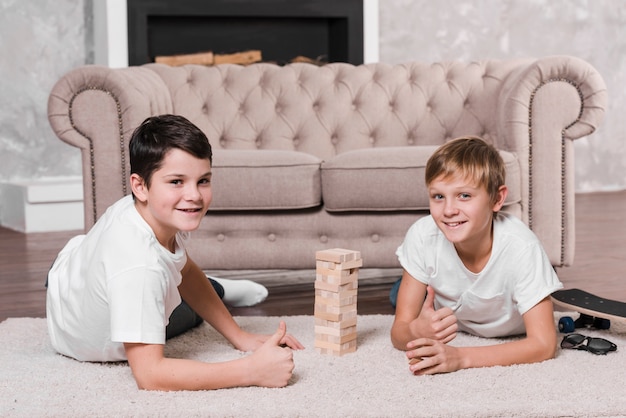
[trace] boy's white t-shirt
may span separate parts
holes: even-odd
[[[537,237],[521,220],[511,215],[500,213],[494,218],[492,252],[489,260],[481,272],[475,274],[466,268],[459,257],[452,243],[447,240],[431,216],[422,217],[410,227],[403,242],[396,253],[403,268],[414,278],[427,285],[431,285],[435,291],[435,308],[448,307],[454,311],[458,321],[459,330],[483,337],[499,337],[523,334],[525,330],[522,315],[551,293],[563,287]]]
[[[165,344],[165,329],[172,311],[182,302],[177,288],[181,281],[181,271],[187,260],[185,245],[189,233],[178,233],[176,237],[176,248],[173,254],[159,243],[150,227],[136,210],[132,196],[128,195],[110,207],[87,234],[72,238],[59,254],[48,275],[47,303],[47,323],[53,347],[60,353],[82,361],[117,361],[126,360],[123,342],[155,344]]]

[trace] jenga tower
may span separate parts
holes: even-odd
[[[316,252],[315,305],[314,309],[315,323],[315,347],[318,352],[324,354],[341,355],[356,351],[357,343],[357,308],[358,270],[362,265],[361,252],[336,248]]]

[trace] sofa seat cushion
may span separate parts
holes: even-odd
[[[209,210],[266,210],[310,208],[320,206],[321,200],[320,159],[310,154],[293,151],[273,150],[214,150],[212,171],[213,175],[212,180],[213,200]]]
[[[332,212],[351,211],[384,211],[429,210],[429,198],[425,185],[425,165],[438,146],[410,146],[402,147],[370,148],[342,153],[332,159],[322,163],[322,197],[325,209]],[[521,201],[521,181],[518,161],[513,154],[501,151],[507,172],[507,184],[509,191],[505,206]]]

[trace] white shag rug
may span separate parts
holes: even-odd
[[[414,376],[410,374],[404,354],[390,346],[389,331],[393,317],[386,315],[368,315],[358,317],[358,352],[338,357],[319,354],[314,350],[314,325],[312,316],[284,317],[287,327],[307,348],[294,354],[296,368],[290,386],[278,389],[252,387],[198,392],[151,392],[138,390],[127,363],[107,364],[83,363],[55,354],[49,342],[45,319],[24,318],[10,319],[0,323],[0,417],[95,417],[99,416],[154,417],[180,416],[193,417],[413,417],[511,416],[536,417],[626,416],[626,329],[615,326],[610,331],[581,330],[584,334],[607,338],[618,345],[618,351],[601,357],[583,351],[559,350],[556,359],[537,364],[464,370],[449,374],[432,376]],[[245,354],[235,350],[207,324],[167,342],[166,355],[216,362],[236,358]],[[237,317],[237,321],[244,328],[254,332],[274,333],[280,317]],[[452,343],[456,345],[483,345],[498,342],[462,334]]]

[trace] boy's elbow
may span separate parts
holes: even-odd
[[[167,391],[172,390],[173,379],[171,370],[164,361],[162,345],[137,343],[124,343],[129,366],[136,383],[138,389],[142,390],[159,391]]]
[[[392,327],[390,334],[390,339],[393,346],[395,348],[402,351],[406,351],[407,350],[407,346],[406,346],[408,342],[396,328]]]
[[[172,389],[169,388],[153,375],[147,373],[141,374],[137,374],[133,373],[138,390],[155,391],[169,391]]]
[[[148,379],[139,379],[135,378],[136,383],[137,387],[140,390],[153,391],[164,390],[160,388],[156,384]]]
[[[546,341],[542,341],[537,344],[536,358],[536,362],[540,362],[548,360],[555,358],[557,350],[556,343],[556,339],[547,339]]]
[[[392,337],[391,340],[392,345],[395,349],[399,350],[406,351],[406,345],[401,344],[401,343]]]
[[[542,360],[548,360],[552,359],[556,357],[557,347],[556,349],[556,344],[548,344],[544,350],[543,349],[544,359]]]
[[[136,381],[138,390],[153,391],[170,391],[173,390],[162,385],[156,384],[153,382],[142,382]]]

